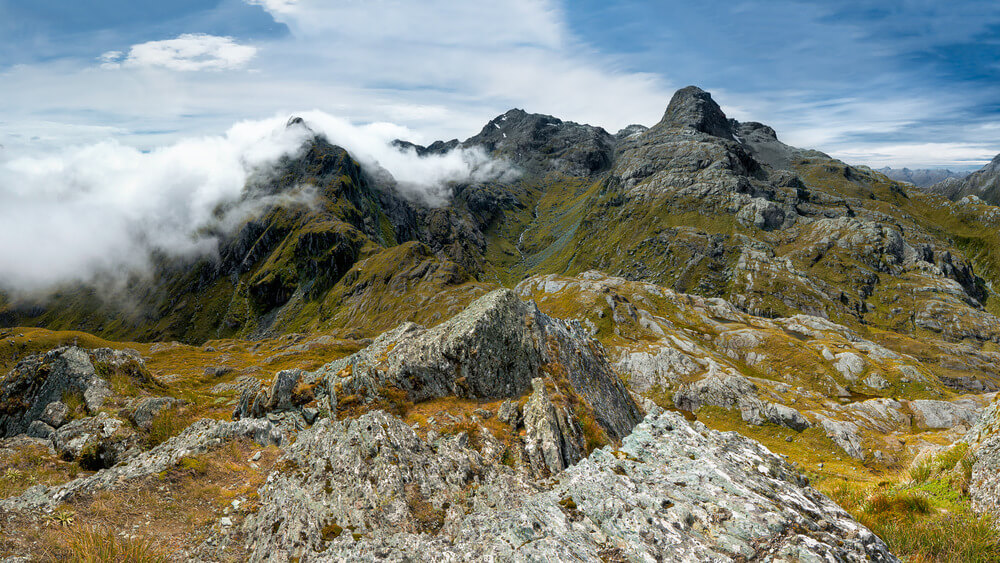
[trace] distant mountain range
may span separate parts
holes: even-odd
[[[946,169],[910,169],[908,168],[896,169],[889,167],[885,167],[877,170],[891,179],[901,182],[905,182],[913,185],[917,187],[927,187],[948,179],[959,179],[963,178],[969,174],[969,172],[957,172]]]

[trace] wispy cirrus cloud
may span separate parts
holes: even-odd
[[[127,55],[120,51],[110,51],[103,53],[100,57],[102,69],[114,69],[123,67],[159,67],[176,71],[227,70],[242,68],[257,55],[257,47],[239,44],[230,37],[222,37],[205,34],[183,34],[174,39],[150,41],[134,45],[130,48]]]

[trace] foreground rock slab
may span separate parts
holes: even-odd
[[[605,447],[561,473],[557,481],[531,483],[503,466],[487,465],[460,437],[434,445],[426,443],[397,419],[379,411],[346,423],[326,421],[302,433],[288,451],[289,471],[276,475],[261,491],[262,508],[247,530],[256,540],[253,561],[342,561],[346,560],[429,561],[734,561],[897,561],[880,539],[815,489],[792,467],[759,444],[733,433],[715,432],[672,413],[650,414],[624,441],[620,449]]]

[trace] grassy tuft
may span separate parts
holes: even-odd
[[[152,542],[144,538],[136,537],[120,536],[107,529],[85,526],[71,531],[66,542],[71,560],[82,563],[117,562],[153,563],[166,562],[169,558],[158,551]]]
[[[153,419],[147,439],[147,447],[154,447],[179,434],[191,423],[190,418],[183,413],[181,408],[175,407],[163,408]]]

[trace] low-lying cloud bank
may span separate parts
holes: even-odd
[[[194,138],[146,152],[112,141],[68,149],[46,156],[21,156],[0,162],[0,290],[15,294],[37,294],[63,283],[104,279],[123,280],[127,275],[147,271],[152,253],[159,252],[171,256],[206,255],[216,251],[218,239],[209,233],[229,232],[270,205],[309,204],[313,192],[306,187],[278,196],[252,197],[243,192],[249,175],[272,167],[284,156],[297,156],[315,132],[346,149],[369,170],[383,169],[394,177],[401,192],[432,205],[445,203],[451,182],[492,180],[513,174],[505,164],[491,159],[480,149],[461,149],[442,155],[419,157],[412,151],[401,151],[391,145],[392,139],[412,137],[412,132],[397,125],[378,123],[361,126],[315,110],[299,114],[309,126],[286,127],[287,116],[238,123],[221,136]]]

